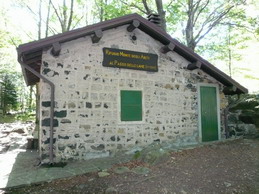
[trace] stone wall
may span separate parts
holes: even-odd
[[[259,137],[259,95],[251,94],[245,94],[238,96],[236,95],[229,98],[230,104],[228,118],[229,135],[232,136],[236,136],[255,137]]]
[[[103,37],[99,43],[93,44],[89,36],[61,44],[62,51],[58,57],[53,57],[48,49],[43,54],[42,74],[56,84],[55,97],[54,144],[55,162],[64,159],[83,159],[106,156],[118,150],[124,149],[129,150],[155,142],[170,142],[187,144],[199,142],[198,117],[198,94],[197,83],[211,83],[218,84],[216,80],[200,70],[190,71],[186,69],[189,62],[175,52],[169,52],[163,55],[159,50],[163,45],[138,29],[131,33],[126,30],[127,25],[105,31]],[[159,71],[154,73],[134,70],[102,67],[103,56],[102,51],[103,47],[117,48],[122,49],[157,54]],[[143,121],[139,123],[130,122],[126,123],[120,122],[119,92],[124,89],[135,90],[141,90],[143,97]],[[41,149],[43,162],[48,160],[50,88],[46,83],[41,82],[41,129],[42,133],[41,140]],[[137,36],[137,40],[131,40],[133,35]],[[219,90],[222,91],[222,85],[219,84]],[[223,102],[220,108],[224,108]],[[224,95],[220,95],[223,100]]]

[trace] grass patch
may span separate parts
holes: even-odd
[[[5,116],[1,115],[0,118],[0,123],[11,123],[19,121],[25,122],[28,121],[35,121],[35,114],[31,113],[16,113],[18,114],[3,115]]]

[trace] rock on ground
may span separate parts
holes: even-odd
[[[8,123],[0,124],[0,154],[6,153],[8,151],[13,151],[17,149],[26,149],[27,137],[32,135],[32,133],[35,127],[35,125],[33,122],[23,123],[18,122],[16,123]]]

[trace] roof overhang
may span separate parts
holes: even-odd
[[[98,29],[104,31],[110,29],[115,28],[119,26],[130,24],[136,20],[140,22],[138,28],[160,42],[165,45],[174,45],[174,51],[185,58],[192,63],[198,63],[200,64],[199,68],[220,82],[227,87],[234,87],[237,89],[230,94],[235,94],[248,93],[248,90],[230,77],[197,54],[187,47],[172,37],[156,25],[137,14],[128,15],[106,21],[91,25],[85,27],[55,35],[47,38],[32,42],[21,45],[17,48],[18,54],[18,61],[22,64],[27,64],[38,72],[40,72],[41,61],[43,49],[44,50],[51,48],[54,44],[58,43],[62,43],[76,39],[82,37],[94,34]],[[40,79],[22,67],[23,72],[27,85],[31,85],[36,84]]]

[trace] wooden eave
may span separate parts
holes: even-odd
[[[66,32],[49,37],[36,41],[20,45],[17,49],[19,59],[24,63],[29,65],[37,71],[39,72],[40,68],[42,53],[43,49],[49,49],[55,43],[62,43],[90,35],[93,35],[98,29],[103,31],[118,27],[123,25],[132,24],[133,21],[136,20],[140,22],[138,28],[155,39],[161,42],[162,44],[167,45],[171,44],[175,45],[174,51],[185,58],[192,63],[200,61],[202,70],[226,86],[235,86],[237,89],[235,93],[237,94],[246,93],[249,91],[230,77],[197,54],[190,49],[173,38],[159,27],[141,16],[137,14],[132,14],[102,22]],[[25,79],[28,85],[32,85],[38,82],[40,80],[36,76],[23,69]]]

